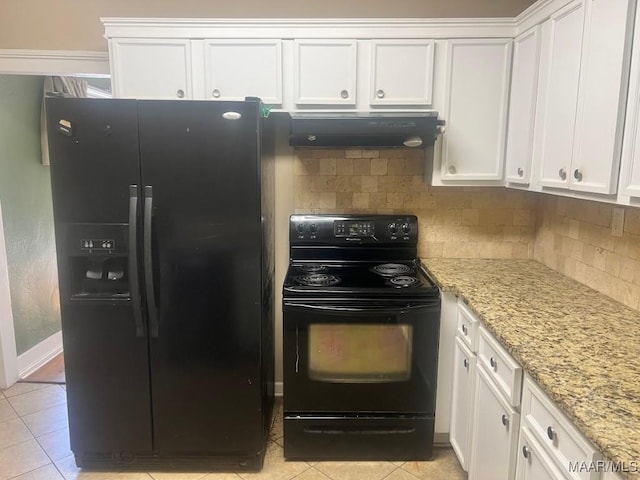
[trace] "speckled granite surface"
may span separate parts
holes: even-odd
[[[640,312],[631,309],[535,261],[522,260],[425,259],[423,263],[443,290],[452,292],[463,298],[486,326],[542,388],[573,421],[576,426],[594,443],[609,460],[640,466]],[[640,479],[640,472],[620,473],[624,478]]]

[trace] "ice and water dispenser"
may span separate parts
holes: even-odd
[[[130,297],[128,246],[127,236],[128,226],[120,224],[103,224],[79,225],[69,225],[66,245],[69,263],[69,296],[71,300],[78,299],[107,299],[111,298],[126,299]]]

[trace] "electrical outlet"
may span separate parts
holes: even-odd
[[[622,237],[624,229],[624,221],[625,209],[621,207],[615,207],[611,210],[613,211],[612,217],[611,228],[611,235],[615,237]]]

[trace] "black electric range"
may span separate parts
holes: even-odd
[[[284,452],[286,459],[328,460],[386,459],[391,460],[416,460],[431,458],[435,415],[435,395],[440,313],[439,290],[417,259],[418,219],[411,215],[293,215],[290,219],[290,263],[283,287]]]

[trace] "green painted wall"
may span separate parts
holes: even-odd
[[[23,353],[60,329],[60,320],[49,167],[41,165],[40,132],[40,113],[42,94],[43,77],[8,75],[0,75],[0,203],[2,204],[13,316],[15,329],[17,354]]]

